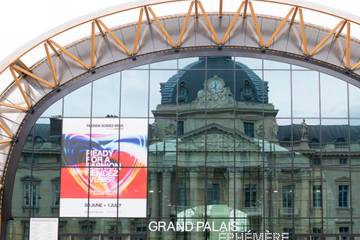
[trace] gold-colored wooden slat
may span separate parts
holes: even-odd
[[[339,28],[343,25],[344,21],[345,20],[342,20],[323,38],[315,47],[312,51],[310,55],[313,56],[321,50],[326,44],[330,37],[334,35]]]
[[[7,144],[12,143],[12,139],[8,139],[10,140],[2,140],[1,139],[0,144]]]
[[[50,47],[53,51],[54,52],[55,52],[57,56],[60,56],[60,52],[51,44],[49,40],[48,40],[45,42],[49,45],[47,46],[51,46]]]
[[[243,1],[245,5],[244,6],[243,18],[244,20],[247,16],[248,1],[249,0],[245,0]]]
[[[345,64],[346,49],[346,45],[345,47],[342,41],[334,41],[334,46],[331,48],[335,48],[339,59],[339,61],[342,56],[341,62],[342,66],[342,67],[346,68],[345,66],[346,62]]]
[[[222,17],[223,7],[223,0],[219,0],[219,17],[221,18]]]
[[[213,40],[218,46],[219,44],[219,40],[216,32],[209,18],[207,13],[204,8],[201,2],[202,1],[197,1],[198,6],[200,9],[207,25],[207,26],[209,29],[212,35]]]
[[[92,67],[90,66],[82,61],[82,60],[77,57],[69,51],[58,44],[52,40],[49,40],[48,42],[49,46],[52,46],[57,48],[62,52],[73,60],[77,63],[84,68],[88,70]]]
[[[299,7],[295,7],[295,10],[293,14],[291,19],[290,24],[291,26],[294,22],[296,17]]]
[[[171,47],[175,47],[174,42],[172,38],[167,31],[164,25],[163,25],[150,6],[148,7],[147,7],[151,15],[155,21],[156,24],[159,28],[161,32],[164,36],[166,40]]]
[[[6,134],[9,138],[13,138],[14,136],[14,135],[6,124],[5,122],[1,121],[0,122],[0,127]]]
[[[58,81],[57,76],[54,65],[52,61],[52,60],[48,46],[48,44],[46,43],[44,43],[44,46],[47,57],[47,61],[50,67],[50,71],[51,71],[53,77],[54,85],[56,86],[58,85]]]
[[[355,64],[354,64],[351,66],[351,70],[355,70],[359,68],[360,66],[360,61],[358,62]]]
[[[287,15],[282,20],[279,24],[276,29],[273,33],[269,39],[266,44],[266,47],[269,47],[273,42],[275,38],[279,33],[281,30],[285,25],[287,21],[293,12],[294,12],[295,8],[291,8]]]
[[[148,11],[147,6],[144,6],[144,8],[147,20],[148,24],[151,25],[151,21]]]
[[[195,0],[195,15],[196,19],[197,19],[199,15],[198,12],[199,12],[198,9],[198,0]]]
[[[103,37],[105,37],[105,35],[106,35],[104,31],[97,20],[96,18],[95,21],[94,19],[95,24]]]
[[[10,68],[9,68],[14,80],[16,85],[20,92],[28,108],[31,108],[32,105],[30,99],[28,97],[25,93],[20,83],[15,71],[12,67],[11,65]]]
[[[335,35],[335,38],[338,38],[346,25],[347,21],[343,21],[343,23],[340,28]]]
[[[184,23],[181,30],[177,41],[176,46],[179,47],[181,46],[183,42],[183,38],[189,22],[190,20],[191,15],[194,4],[194,2],[193,0],[190,4],[190,6],[187,13]]]
[[[345,67],[349,68],[351,67],[350,56],[350,48],[351,44],[350,46],[351,36],[351,25],[350,21],[347,21],[347,25],[346,42],[346,62]]]
[[[221,41],[221,44],[224,45],[227,40],[228,42],[228,40],[230,36],[230,34],[236,22],[236,21],[240,15],[245,3],[244,0],[240,5],[236,12],[235,13],[235,14],[226,31]]]
[[[0,102],[0,106],[2,106],[15,109],[25,112],[29,109],[27,108],[16,104],[4,102]]]
[[[28,99],[33,99],[33,95],[34,95],[32,91],[31,90],[30,85],[28,81],[24,80],[23,82],[23,86],[24,92],[26,92],[28,97],[30,98]]]
[[[302,51],[302,42],[301,35],[299,29],[298,30],[295,26],[293,29],[294,37],[295,37],[294,41],[300,44],[301,49]]]
[[[26,70],[21,67],[14,64],[13,63],[12,68],[15,70],[19,73],[22,73],[27,75],[33,79],[48,87],[49,88],[54,88],[55,85],[44,79],[36,75],[31,72]]]
[[[136,31],[135,36],[133,43],[132,55],[135,55],[138,51],[138,47],[140,35],[140,33],[142,22],[143,14],[144,10],[142,7],[140,10],[138,22],[136,27]]]
[[[32,71],[25,65],[27,64],[23,63],[20,59],[17,59],[15,62],[16,65],[20,66],[28,71]]]
[[[253,23],[255,27],[256,33],[257,34],[260,47],[264,47],[264,41],[260,30],[260,26],[259,26],[255,12],[251,1],[249,3],[248,1],[248,5],[251,13]]]
[[[308,55],[307,41],[307,37],[305,31],[305,25],[304,21],[303,12],[301,8],[299,8],[299,15],[301,31],[301,36],[302,40],[303,50],[304,55]]]
[[[99,19],[96,20],[101,27],[101,28],[105,29],[106,33],[108,33],[110,36],[121,49],[123,52],[129,56],[131,55],[130,51],[129,50],[126,46],[117,36],[114,32],[110,29]]]
[[[95,59],[95,29],[96,25],[95,21],[92,21],[91,26],[91,48],[90,52],[91,62],[91,67],[94,68],[96,64]]]

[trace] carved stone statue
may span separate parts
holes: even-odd
[[[273,119],[273,122],[271,136],[272,139],[275,140],[277,139],[278,130],[278,126],[275,119],[274,121]]]
[[[264,131],[264,127],[262,123],[257,127],[256,132],[256,134],[258,138],[262,138],[263,137],[265,132]]]
[[[176,136],[176,128],[175,124],[170,123],[169,125],[165,127],[164,132],[165,130],[165,135],[168,136]]]
[[[157,123],[156,122],[154,123],[150,126],[151,128],[151,134],[150,136],[152,141],[157,141],[155,140],[161,139],[161,135],[160,131],[161,132],[159,127]]]
[[[241,91],[241,99],[245,101],[249,101],[254,100],[254,92],[252,86],[251,88],[251,84],[249,80],[245,80],[245,85]]]
[[[178,97],[178,102],[180,103],[184,103],[188,101],[188,90],[185,85],[185,82],[184,81],[179,84]]]
[[[305,122],[305,120],[304,118],[301,124],[301,131],[300,129],[301,133],[301,140],[308,140],[308,126]]]

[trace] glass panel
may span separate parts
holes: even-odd
[[[95,217],[109,217],[116,218],[121,211],[116,206],[121,206],[117,199],[117,195],[122,195],[122,191],[120,194],[120,188],[118,191],[118,183],[121,181],[125,181],[130,184],[132,184],[130,177],[135,175],[135,173],[126,168],[120,168],[116,166],[106,167],[108,168],[98,167],[91,167],[89,170],[89,182],[88,180],[89,188],[89,205],[88,209],[90,218]],[[126,175],[127,172],[130,175]]]
[[[158,62],[150,64],[150,68],[151,70],[158,69],[175,69],[175,70],[177,69],[177,65],[178,61],[177,59],[173,59],[175,60],[170,60]]]
[[[206,146],[206,141],[207,135],[205,127],[206,125],[206,120],[202,119],[190,118],[183,118],[184,126],[184,135],[178,137],[177,156],[177,167],[192,167],[197,168],[205,166]]]
[[[148,117],[148,96],[149,74],[149,70],[128,70],[121,73],[121,117]]]
[[[261,216],[263,216],[263,205],[264,201],[263,190],[263,172],[259,168],[253,167],[241,167],[236,169],[235,174],[235,194],[236,192],[234,215],[242,225],[245,225],[246,229],[251,229],[255,231],[260,229],[259,223],[261,222]]]
[[[350,217],[351,206],[350,197],[350,173],[349,166],[339,166],[339,155],[333,153],[341,152],[341,157],[349,158],[349,127],[346,119],[342,120],[336,120],[323,120],[321,128],[321,143],[323,151],[322,150],[321,157],[322,177],[324,180],[323,185],[323,189],[326,194],[332,193],[331,197],[324,197],[324,211],[327,215],[327,217]],[[328,229],[332,229],[333,232],[337,227],[336,222],[332,222],[327,220]]]
[[[264,71],[264,79],[267,83],[268,81],[269,103],[274,105],[275,109],[278,109],[277,117],[291,117],[291,94],[290,71]]]
[[[64,117],[90,117],[91,111],[91,94],[92,88],[91,84],[87,84],[64,97]]]
[[[320,74],[321,102],[321,111],[322,117],[339,117],[343,118],[348,117],[348,111],[347,90],[347,83],[338,79],[325,74]]]
[[[177,185],[175,177],[175,173],[172,168],[154,168],[150,167],[148,170],[148,207],[147,212],[149,217],[159,219],[167,216],[162,216],[160,211],[164,208],[168,207],[169,203],[172,206],[178,204],[184,200],[185,202],[186,196],[185,189],[181,189],[176,187]],[[167,183],[172,183],[172,186],[166,185],[165,181],[170,181]],[[178,195],[175,197],[170,194]],[[168,201],[171,200],[171,202]]]
[[[350,84],[349,85],[349,111],[350,117],[355,119],[360,119],[360,110],[359,112],[360,106],[360,89],[357,87]]]
[[[89,186],[90,188],[89,182],[90,180],[89,175],[90,169],[82,167],[62,167],[60,176],[61,180],[60,187],[60,197],[61,195],[60,204],[60,210],[61,208],[60,217],[87,217],[89,214]],[[75,201],[72,199],[75,197]]]
[[[256,69],[258,70],[263,68],[263,60],[261,59],[252,58],[240,57],[235,57],[235,60],[238,62],[242,63],[246,65],[251,69]]]
[[[177,123],[175,118],[157,118],[150,124],[149,129],[149,167],[171,167],[176,165],[176,155],[177,143],[176,139]]]
[[[68,239],[71,237],[69,236],[73,237],[70,239],[79,238],[77,239],[82,239],[80,234],[82,234],[83,236],[88,233],[92,233],[95,229],[96,227],[96,223],[93,219],[91,220],[87,218],[60,218],[59,221],[59,233],[63,235],[64,239]],[[80,235],[66,235],[64,234],[78,234]]]
[[[61,119],[51,118],[49,119],[43,119],[34,126],[33,160],[32,163],[31,175],[32,179],[32,189],[27,189],[33,192],[32,195],[32,205],[34,208],[32,214],[33,217],[55,217],[58,215],[59,207],[60,182],[61,136]]]
[[[201,112],[206,106],[206,97],[205,84],[207,76],[206,72],[203,70],[190,70],[188,71],[181,71],[176,75],[179,77],[169,79],[164,87],[163,102],[167,104],[172,104],[177,104],[177,110],[179,114],[180,114],[189,110],[189,108],[197,109]],[[173,108],[169,105],[169,110],[173,111]]]
[[[196,168],[177,168],[176,179],[177,188],[186,195],[182,198],[177,198],[178,200],[176,213],[178,218],[203,218],[205,215],[205,201],[206,193],[205,189],[206,177],[206,173]]]
[[[106,77],[93,83],[92,116],[95,117],[110,117],[119,116],[120,92],[120,75],[121,74],[117,73]]]
[[[154,115],[161,117],[162,112],[168,112],[169,106],[176,103],[176,91],[177,93],[176,84],[178,75],[176,75],[177,71],[175,70],[151,70],[150,75],[150,91],[149,116],[154,118]],[[189,89],[183,85],[182,92],[182,98],[186,100]]]
[[[200,57],[194,57],[192,58],[182,58],[178,60],[179,65],[179,69],[184,70],[187,68],[191,67],[193,69],[204,69],[205,67],[205,65],[203,64],[199,64],[198,60],[202,58]]]
[[[319,100],[320,102],[319,95],[319,74],[314,71],[293,71],[292,76],[292,91],[293,113],[293,117],[319,117]]]
[[[62,115],[63,107],[63,99],[61,99],[59,100],[53,104],[43,113],[41,117],[49,117],[60,116]]]
[[[94,218],[94,230],[91,232],[95,233],[108,234],[109,236],[104,237],[104,239],[109,240],[113,238],[110,238],[110,234],[117,234],[117,220],[116,218],[104,219]],[[98,239],[96,238],[94,237],[94,239]]]
[[[274,61],[268,60],[264,60],[264,69],[269,70],[289,70],[290,68],[290,64],[281,62]]]
[[[10,220],[7,225],[6,234],[6,239],[29,239],[29,231],[30,223],[29,218],[15,218],[14,220]]]
[[[143,219],[118,219],[118,233],[117,238],[124,239],[133,239],[137,240],[146,239],[147,221]]]

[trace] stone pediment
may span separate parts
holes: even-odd
[[[335,178],[335,182],[349,182],[350,181],[349,177],[343,176],[341,177],[340,177],[336,179]]]
[[[206,151],[233,151],[235,146],[236,151],[247,150],[259,151],[259,145],[255,143],[253,139],[250,138],[241,132],[221,126],[221,124],[213,123],[208,125],[189,132],[184,135],[179,143],[179,150],[186,151],[204,151],[206,147]]]

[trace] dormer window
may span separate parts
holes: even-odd
[[[253,138],[254,136],[254,123],[252,122],[244,122],[243,124],[244,128],[244,132],[246,136],[251,137]]]
[[[182,81],[179,83],[178,96],[178,103],[186,103],[188,100],[188,91],[185,85],[185,83],[186,82]]]
[[[180,137],[184,135],[184,121],[180,120],[177,122],[177,136]]]

